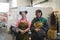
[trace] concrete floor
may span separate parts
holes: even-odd
[[[12,40],[12,36],[10,34],[4,33],[0,33],[0,40]]]
[[[9,34],[5,32],[0,32],[0,40],[12,40],[12,36]]]
[[[11,35],[7,33],[5,29],[3,30],[0,29],[0,40],[12,40],[12,36]]]

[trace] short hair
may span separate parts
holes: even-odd
[[[21,16],[22,12],[25,12],[25,14],[29,13],[26,11],[20,11],[19,13]]]
[[[41,17],[42,15],[42,11],[38,9],[37,11],[36,9],[36,14],[39,13],[41,13]]]

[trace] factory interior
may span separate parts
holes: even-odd
[[[60,0],[0,0],[0,40],[60,40]],[[40,30],[40,28],[39,27],[39,31],[37,31],[35,29],[37,28],[33,29],[35,30],[33,33],[32,31],[34,31],[32,29],[34,28],[31,28],[34,21],[33,20],[34,17],[38,16],[39,13],[43,14],[39,16],[41,16],[45,18],[45,19],[41,21],[44,21],[46,18],[47,22],[48,25],[47,30],[46,27],[45,28],[45,30],[42,29],[44,29],[43,26],[46,26],[47,26],[46,24],[40,24],[42,25]],[[16,26],[21,26],[19,25],[18,24],[21,19],[22,22],[22,18],[20,17],[22,17],[26,18],[24,17],[25,15],[28,20],[29,21],[27,26],[29,26],[29,28],[27,28],[27,30],[26,29],[22,30],[22,34],[21,35],[20,31],[20,28]],[[34,35],[37,37],[36,39],[31,35],[36,31],[36,33],[38,33]],[[22,14],[25,13],[26,14],[27,12],[27,15]],[[39,35],[40,38],[38,38],[38,35]],[[25,32],[26,31],[29,30],[28,31],[29,32]],[[28,34],[28,38],[27,35],[25,35],[26,34]],[[50,17],[53,16],[55,17]],[[20,34],[18,35],[19,32]],[[24,21],[26,21],[25,19]],[[24,26],[26,26],[25,24]],[[43,34],[43,38],[42,36]],[[35,14],[36,13],[38,14]],[[22,36],[22,39],[21,37]],[[24,35],[23,34],[24,33]]]

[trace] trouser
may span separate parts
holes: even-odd
[[[29,36],[28,32],[22,35],[20,32],[16,32],[16,31],[12,29],[13,27],[10,28],[12,35],[13,33],[16,38],[16,40],[29,40]]]
[[[44,30],[41,30],[37,32],[32,32],[31,39],[34,40],[44,40],[45,33]]]

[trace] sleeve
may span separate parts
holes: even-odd
[[[34,27],[33,23],[34,25],[35,19],[33,19],[31,23],[31,27],[30,28],[31,32],[34,32],[35,31]]]
[[[44,31],[47,32],[49,28],[49,27],[46,19],[45,21],[42,28],[43,28]]]
[[[16,26],[17,28],[20,22],[20,18],[16,23]]]
[[[29,20],[28,22],[28,28],[24,31],[28,32],[30,29],[30,24],[31,24]]]

